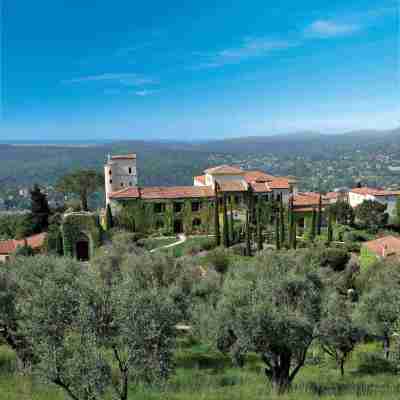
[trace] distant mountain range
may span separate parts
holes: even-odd
[[[390,131],[360,131],[341,134],[323,134],[312,132],[300,132],[283,135],[243,137],[192,143],[181,141],[147,141],[141,140],[127,141],[59,141],[49,142],[40,141],[22,142],[13,142],[9,139],[7,144],[0,144],[0,182],[3,187],[11,186],[30,185],[35,182],[42,183],[53,183],[61,176],[76,168],[93,168],[101,170],[107,153],[138,153],[138,167],[140,183],[147,185],[160,185],[191,184],[193,175],[199,174],[209,165],[218,162],[230,162],[230,160],[240,159],[240,155],[246,156],[248,160],[259,158],[264,155],[271,155],[279,159],[292,159],[297,157],[310,158],[314,161],[327,159],[334,160],[340,159],[340,155],[346,153],[351,155],[356,151],[363,151],[370,155],[376,152],[392,152],[392,156],[400,158],[400,128]],[[277,173],[288,173],[277,169]]]

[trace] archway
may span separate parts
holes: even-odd
[[[76,242],[76,258],[80,261],[89,261],[90,257],[90,243],[89,238],[84,234],[82,232],[79,238]]]

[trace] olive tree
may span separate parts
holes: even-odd
[[[316,269],[304,252],[266,253],[256,259],[249,267],[234,270],[226,277],[220,301],[217,305],[215,316],[219,333],[217,339],[220,343],[226,343],[228,348],[234,346],[238,353],[257,352],[266,365],[265,374],[278,394],[286,391],[305,362],[307,351],[316,336],[321,310],[322,285]]]
[[[331,295],[327,296],[324,303],[323,312],[324,318],[321,319],[319,330],[319,338],[323,351],[335,360],[342,376],[344,375],[344,365],[349,356],[357,344],[362,338],[362,330],[358,328],[353,317],[353,304],[345,297],[334,291]]]

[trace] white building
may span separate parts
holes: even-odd
[[[388,191],[384,190],[365,187],[359,188],[351,189],[349,193],[349,200],[350,204],[353,208],[356,207],[366,200],[376,201],[382,204],[387,205],[387,211],[389,215],[395,215],[395,209],[397,200],[400,196],[400,191]]]

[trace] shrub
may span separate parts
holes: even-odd
[[[381,354],[373,353],[364,353],[366,354],[361,354],[360,359],[358,370],[359,373],[373,375],[383,373],[392,374],[396,374],[397,370],[397,367],[395,362],[389,360],[384,358]]]
[[[328,267],[335,271],[343,271],[346,267],[346,266],[350,259],[349,253],[345,250],[340,249],[336,248],[325,248],[320,251],[317,255],[319,263],[321,267]]]

